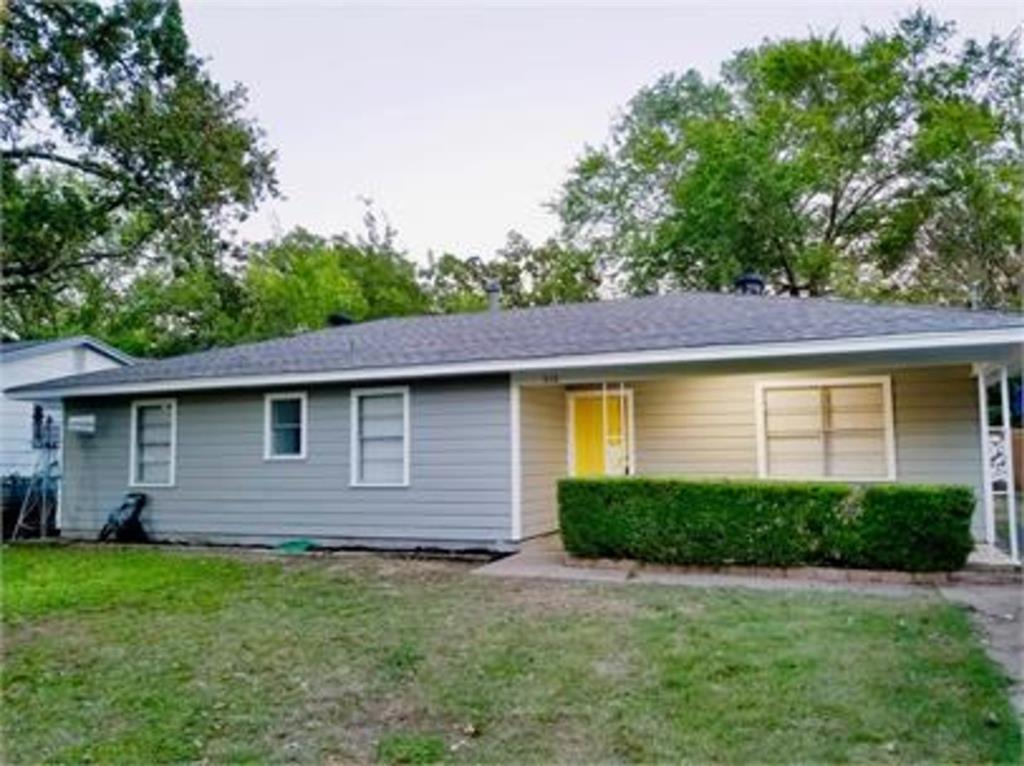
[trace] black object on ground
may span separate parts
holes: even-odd
[[[7,540],[12,538],[22,506],[32,480],[31,476],[24,476],[17,474],[11,474],[0,478],[0,486],[2,486],[2,539]],[[51,488],[46,494],[45,500],[48,520],[47,537],[57,536],[56,519],[56,492]],[[38,537],[38,509],[43,504],[39,502],[31,514],[27,530],[23,527],[23,537]]]
[[[127,493],[119,508],[109,514],[107,521],[101,530],[99,536],[99,541],[106,541],[112,538],[119,542],[148,542],[149,538],[141,523],[140,516],[147,500],[146,493]]]

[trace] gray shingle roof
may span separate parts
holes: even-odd
[[[1024,339],[1024,315],[930,307],[863,304],[825,299],[800,299],[707,293],[681,293],[662,296],[484,313],[385,319],[321,330],[280,339],[217,349],[47,382],[32,389],[79,387],[207,378],[362,370],[371,368],[507,360],[514,369],[514,361],[556,356],[837,339],[858,337],[1021,328]]]
[[[33,340],[31,341],[6,341],[0,344],[0,355],[10,353],[18,352],[44,344],[49,342],[42,340]]]

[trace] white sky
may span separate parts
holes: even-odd
[[[514,228],[536,241],[556,232],[557,220],[542,207],[554,195],[584,143],[602,143],[614,116],[639,88],[666,72],[695,68],[711,76],[732,52],[766,38],[837,30],[855,38],[861,27],[889,25],[915,6],[899,0],[683,2],[628,7],[592,2],[357,4],[340,2],[259,2],[184,0],[184,15],[195,51],[209,58],[213,75],[225,85],[238,80],[250,90],[250,112],[267,132],[268,143],[279,151],[278,173],[284,198],[267,202],[240,230],[247,239],[265,238],[299,225],[323,235],[361,230],[361,196],[369,196],[399,230],[399,242],[421,261],[429,250],[489,256]],[[964,36],[1008,35],[1021,21],[1024,4],[1003,0],[925,2],[923,6],[956,23]]]

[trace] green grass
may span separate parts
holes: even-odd
[[[818,593],[777,593],[495,580],[471,576],[467,565],[369,556],[311,558],[38,546],[3,549],[3,762],[380,761],[388,763],[570,761],[1020,762],[1020,730],[1006,699],[1005,683],[983,653],[963,612],[933,597],[889,599]]]

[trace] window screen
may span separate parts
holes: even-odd
[[[813,478],[888,479],[889,463],[885,395],[887,390],[881,382],[770,388],[762,390],[767,474],[773,477]]]
[[[173,431],[174,403],[136,404],[135,417],[133,482],[138,484],[167,485],[172,484],[172,467],[174,456]]]
[[[355,407],[356,429],[355,483],[373,485],[397,485],[406,483],[405,453],[406,413],[404,392],[373,394],[358,394]]]

